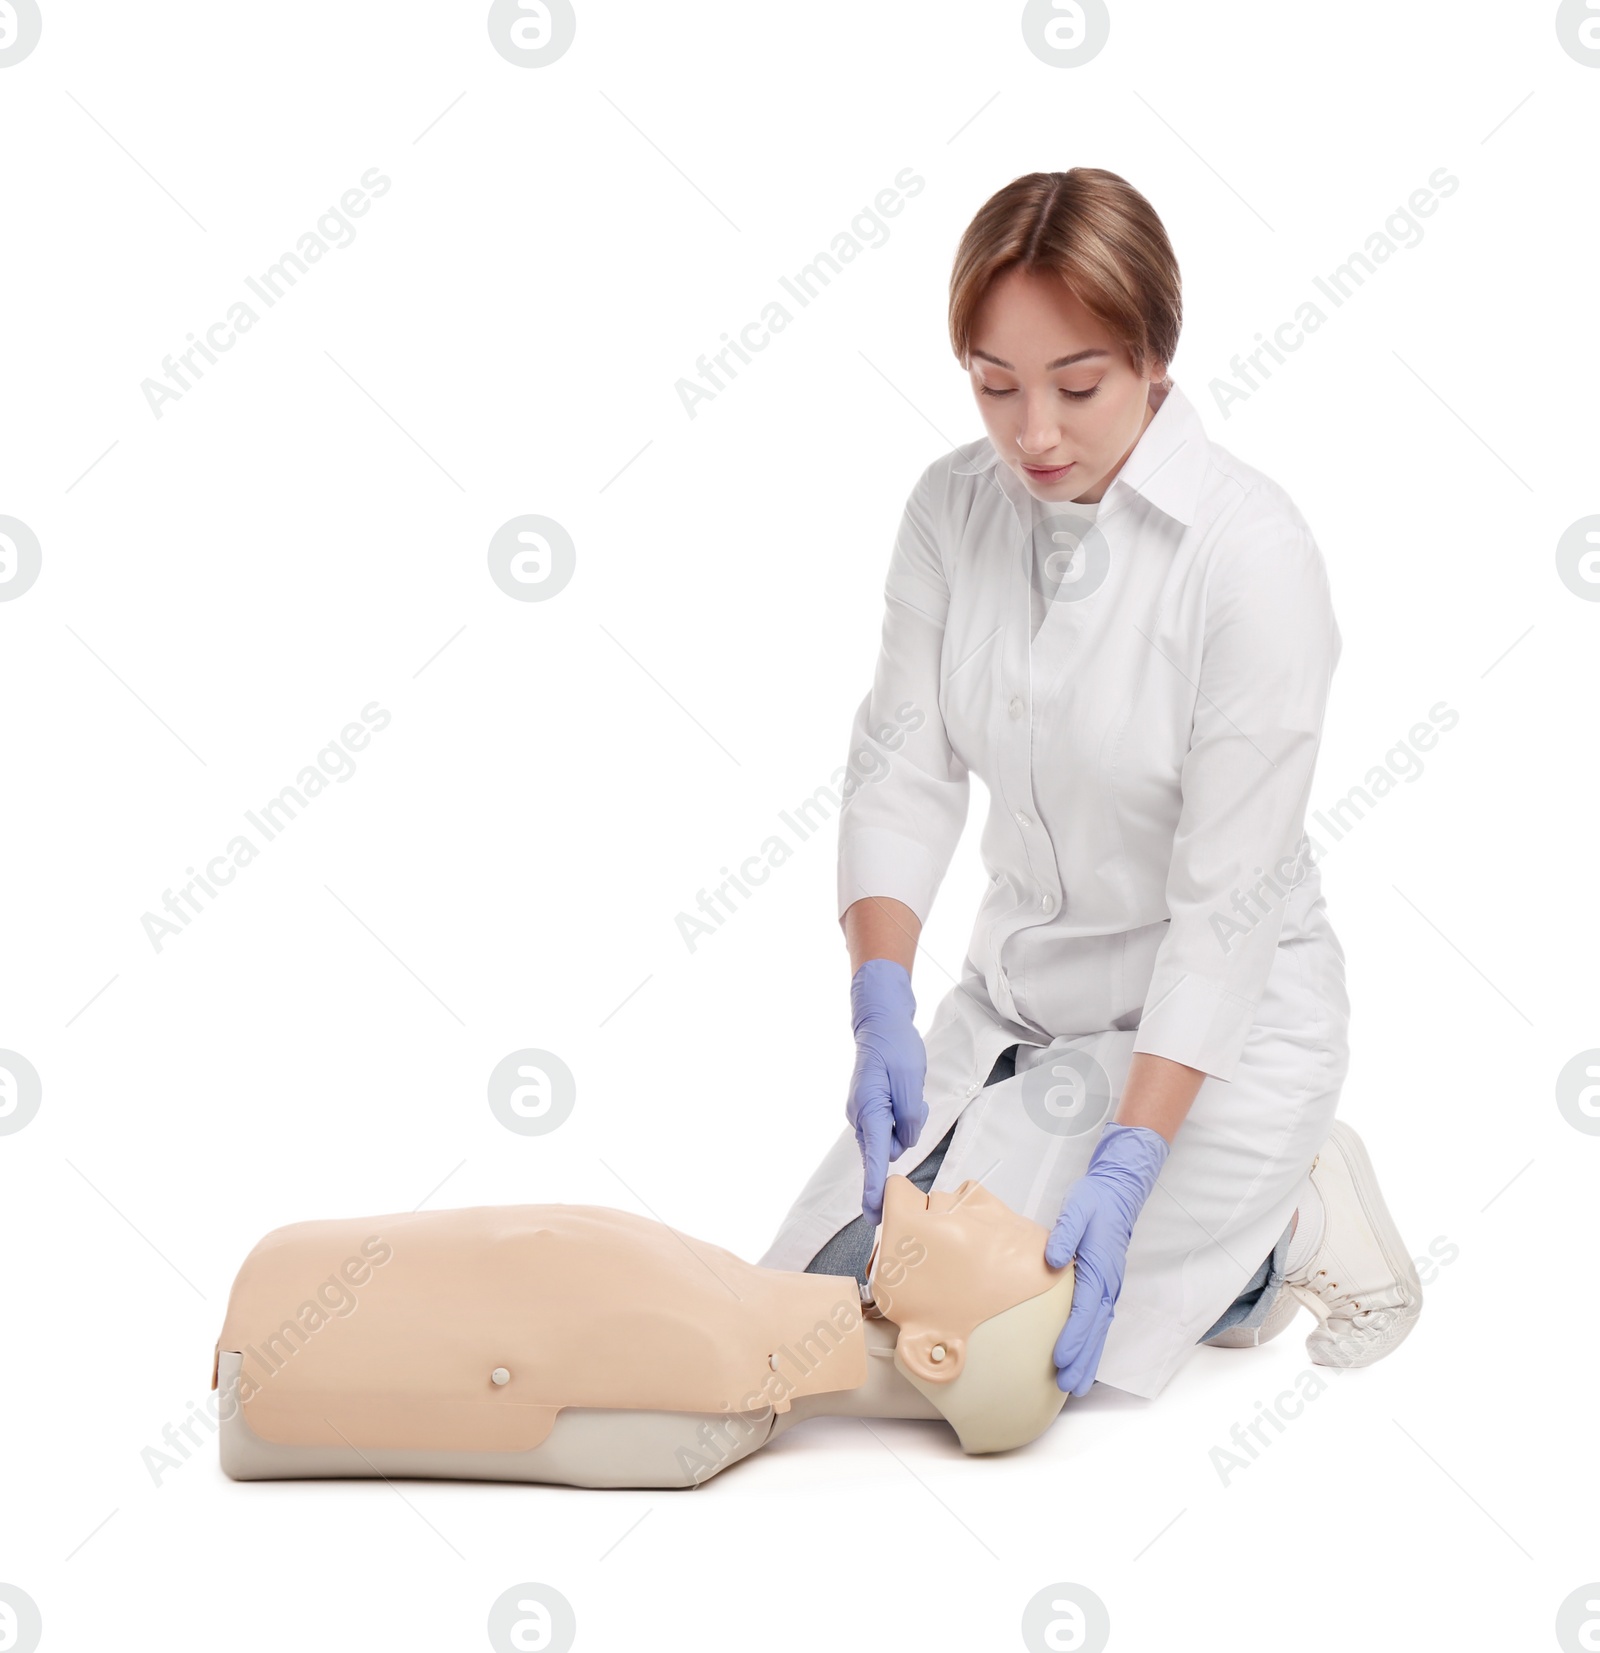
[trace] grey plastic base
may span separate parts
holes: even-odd
[[[435,1478],[558,1484],[595,1488],[680,1488],[697,1486],[807,1416],[840,1415],[941,1418],[937,1409],[906,1382],[892,1364],[896,1329],[887,1321],[867,1319],[868,1377],[858,1389],[797,1399],[785,1414],[760,1411],[720,1414],[571,1407],[562,1409],[544,1443],[527,1452],[486,1452],[281,1445],[264,1440],[249,1427],[237,1398],[242,1362],[239,1352],[222,1351],[219,1365],[220,1454],[223,1471],[237,1481],[314,1478]]]
[[[236,1399],[242,1360],[237,1352],[222,1352],[219,1369],[221,1466],[232,1480],[323,1478],[442,1478],[561,1484],[599,1488],[670,1488],[694,1486],[764,1443],[771,1431],[773,1416],[759,1412],[716,1414],[588,1408],[563,1408],[543,1444],[527,1452],[498,1452],[286,1446],[264,1440],[252,1431]]]

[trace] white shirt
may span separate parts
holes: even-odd
[[[851,751],[886,729],[899,739],[885,776],[852,792],[840,811],[838,912],[864,896],[896,897],[925,922],[966,820],[969,772],[981,776],[993,799],[980,847],[992,884],[977,916],[970,954],[997,1012],[1048,1037],[1138,1023],[1136,1046],[1226,1079],[1232,1075],[1287,921],[1289,935],[1321,891],[1315,867],[1298,854],[1331,675],[1341,649],[1323,560],[1305,520],[1279,486],[1210,442],[1191,403],[1176,385],[1165,396],[1076,547],[1032,637],[1034,542],[1067,514],[1039,504],[983,437],[936,459],[910,492],[889,566],[881,652],[873,686],[856,714]],[[1147,983],[1137,1001],[1099,991],[1083,1002],[1070,956],[1089,940],[1125,983]]]
[[[936,459],[912,488],[889,563],[882,642],[873,685],[854,718],[851,753],[870,742],[889,757],[848,795],[839,814],[838,912],[866,895],[897,897],[925,921],[964,824],[972,773],[992,795],[980,849],[989,877],[960,981],[939,1002],[926,1034],[928,1123],[889,1171],[906,1175],[955,1126],[932,1189],[949,1192],[970,1177],[1047,1230],[1120,1098],[1136,1051],[1165,1055],[1207,1074],[1136,1225],[1099,1380],[1149,1398],[1159,1393],[1280,1237],[1336,1111],[1349,1053],[1343,961],[1302,824],[1339,640],[1322,559],[1305,522],[1279,486],[1210,441],[1191,402],[1171,387],[1085,529],[1086,514],[1043,509],[983,437]],[[799,1270],[861,1208],[862,1164],[848,1124],[798,1194],[761,1264]],[[1015,1077],[984,1087],[996,1055],[1018,1044]]]
[[[1030,591],[1031,611],[1030,636],[1035,638],[1054,602],[1063,598],[1062,581],[1070,583],[1090,573],[1091,542],[1086,546],[1089,527],[1095,522],[1101,504],[1071,501],[1047,505],[1030,495],[1029,504],[1032,525],[1031,540]]]

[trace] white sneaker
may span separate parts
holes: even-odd
[[[1352,1368],[1370,1365],[1397,1347],[1416,1325],[1423,1301],[1418,1274],[1382,1197],[1368,1155],[1354,1129],[1336,1120],[1309,1173],[1326,1211],[1321,1243],[1311,1259],[1285,1279],[1286,1290],[1315,1313],[1320,1325],[1307,1336],[1306,1345],[1313,1363]]]

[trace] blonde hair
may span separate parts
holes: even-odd
[[[1172,363],[1182,324],[1181,278],[1177,260],[1159,217],[1147,199],[1116,173],[1078,166],[1066,172],[1032,173],[1018,178],[991,196],[972,219],[958,247],[951,276],[949,326],[952,348],[964,368],[970,365],[971,336],[976,314],[993,282],[1014,268],[1055,274],[1126,349],[1138,373],[1150,362]]]

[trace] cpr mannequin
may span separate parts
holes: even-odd
[[[864,1294],[854,1278],[764,1269],[657,1222],[606,1208],[564,1205],[494,1207],[303,1223],[270,1232],[251,1252],[236,1278],[214,1361],[223,1470],[235,1480],[353,1476],[420,1476],[648,1488],[695,1486],[812,1415],[944,1418],[969,1454],[1009,1450],[1043,1434],[1063,1404],[1051,1352],[1072,1303],[1073,1265],[1051,1270],[1042,1260],[1047,1233],[974,1182],[926,1196],[904,1177],[892,1176]]]

